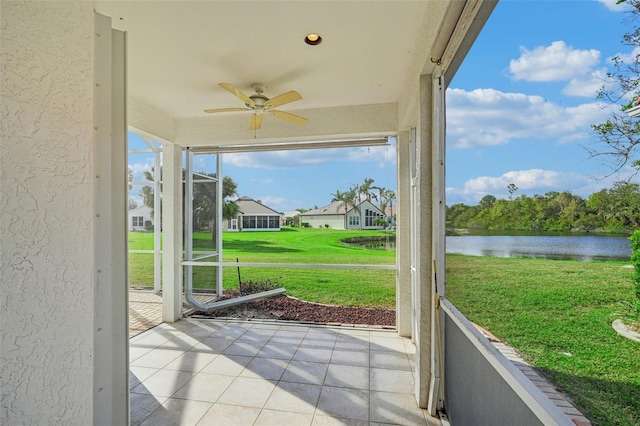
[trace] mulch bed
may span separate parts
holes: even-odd
[[[395,327],[396,317],[394,309],[351,307],[327,305],[312,303],[284,295],[280,295],[227,308],[208,312],[198,311],[194,315],[201,317],[217,318],[221,317],[247,319],[266,319],[292,321],[307,323],[375,326],[390,327]],[[225,291],[223,299],[227,299],[240,296],[237,291]]]

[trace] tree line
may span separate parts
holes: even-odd
[[[630,233],[640,228],[640,184],[619,181],[611,188],[602,190],[592,194],[586,199],[567,191],[561,192],[549,192],[543,195],[528,196],[524,195],[509,199],[499,199],[491,195],[484,196],[477,205],[471,206],[460,203],[446,207],[447,228],[465,228],[495,230],[541,231]]]

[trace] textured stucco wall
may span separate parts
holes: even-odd
[[[313,228],[324,227],[325,224],[329,224],[330,229],[345,229],[344,222],[344,215],[319,215],[317,216],[301,216],[301,222],[308,222],[309,226]]]
[[[93,195],[91,178],[92,172],[93,2],[39,2],[3,1],[1,17],[1,110],[2,131],[0,151],[0,234],[1,290],[0,294],[2,382],[0,400],[0,424],[92,424],[92,256],[93,251],[92,230]]]

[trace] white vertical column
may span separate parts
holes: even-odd
[[[416,152],[417,182],[415,205],[416,210],[414,231],[417,239],[416,250],[416,284],[413,289],[415,325],[416,365],[416,398],[419,406],[425,408],[429,405],[429,390],[431,386],[432,372],[432,311],[433,303],[432,280],[432,157],[433,139],[433,88],[431,75],[422,75],[420,82],[420,116],[419,139]]]
[[[154,292],[159,295],[162,289],[161,282],[161,226],[162,220],[161,197],[162,164],[161,161],[161,151],[157,149],[153,143],[149,143],[148,146],[153,147],[154,161],[154,220]]]
[[[398,134],[396,149],[397,179],[396,234],[396,327],[399,335],[403,337],[411,337],[411,279],[410,212],[411,171],[410,162],[410,132],[404,131]]]
[[[433,186],[433,231],[434,233],[432,243],[433,257],[436,261],[437,265],[437,288],[435,289],[441,297],[445,297],[445,255],[446,249],[445,244],[446,240],[445,236],[446,204],[445,145],[445,136],[446,130],[444,76],[433,79],[433,152],[432,164]]]
[[[128,333],[127,232],[127,187],[126,62],[126,38],[123,32],[111,30],[111,18],[96,14],[95,18],[94,133],[94,207],[95,211],[94,230],[94,383],[93,414],[94,424],[129,424]]]
[[[445,296],[445,214],[446,210],[445,201],[445,107],[444,76],[432,79],[432,172],[432,274],[433,279],[432,292],[436,298]],[[445,377],[441,377],[444,349],[444,333],[443,326],[444,316],[440,309],[436,308],[439,304],[439,300],[434,300],[434,307],[431,311],[432,376],[428,409],[431,414],[435,414],[444,396],[442,392],[442,382]]]
[[[163,306],[163,322],[177,322],[182,317],[182,272],[180,264],[182,257],[182,152],[179,146],[173,144],[165,143],[163,147],[163,175],[162,224],[163,246],[162,264]]]
[[[223,260],[223,243],[222,239],[223,233],[223,206],[224,202],[223,185],[222,162],[221,154],[219,152],[216,156],[216,171],[217,181],[216,192],[217,190],[216,199],[216,228],[216,242],[217,260],[222,263]],[[222,266],[216,266],[216,294],[220,299],[223,295],[223,270]]]

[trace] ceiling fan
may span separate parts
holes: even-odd
[[[279,106],[302,99],[302,97],[297,91],[291,91],[269,99],[263,93],[266,88],[265,84],[257,83],[251,84],[256,93],[250,96],[248,96],[229,83],[219,83],[220,86],[227,90],[240,99],[245,103],[246,108],[229,108],[205,109],[204,112],[211,113],[252,110],[253,114],[251,119],[250,128],[252,130],[261,129],[262,119],[265,114],[300,125],[306,124],[307,119],[293,114],[273,109]]]

